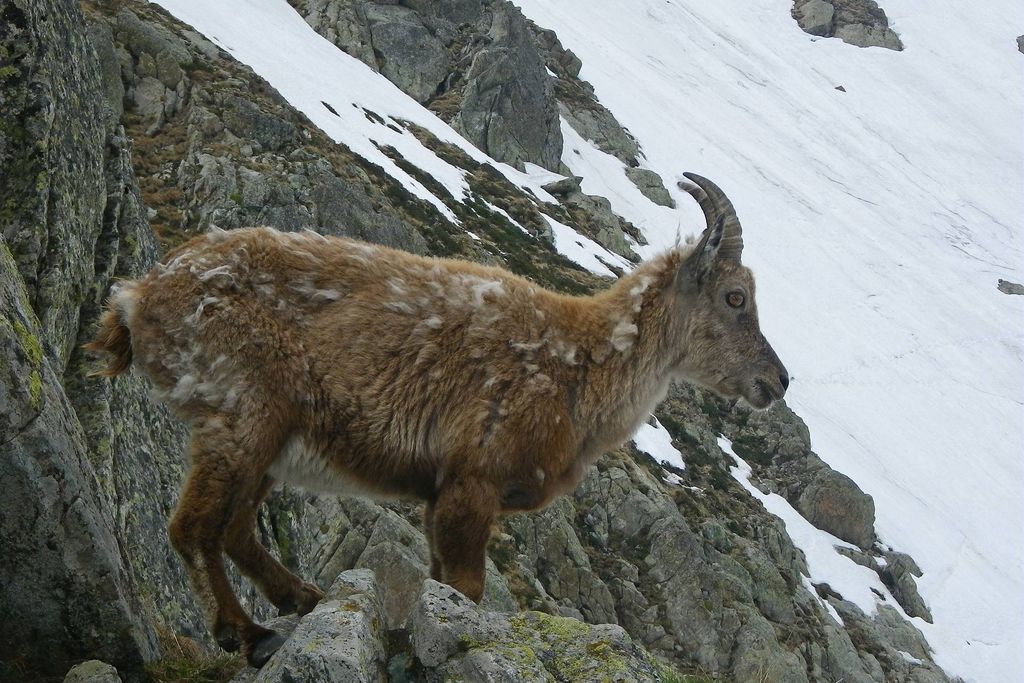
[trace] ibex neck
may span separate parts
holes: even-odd
[[[636,428],[664,396],[672,379],[672,370],[685,350],[678,348],[683,322],[672,308],[676,300],[672,293],[677,269],[682,256],[677,249],[639,266],[634,272],[625,276],[610,289],[592,299],[594,331],[589,335],[593,341],[587,361],[589,365],[580,385],[576,419],[580,432],[589,435],[583,448],[585,457],[594,457],[617,446],[630,437]]]

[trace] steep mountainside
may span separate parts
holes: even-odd
[[[677,172],[651,143],[645,118],[589,83],[591,46],[539,9],[498,0],[363,2],[344,0],[225,0],[207,5],[179,0],[0,0],[0,359],[0,614],[0,680],[59,679],[74,663],[95,658],[113,664],[128,681],[196,665],[212,645],[165,530],[185,467],[186,428],[149,397],[146,379],[134,372],[111,381],[87,376],[95,362],[78,349],[90,336],[111,281],[145,272],[167,248],[214,226],[227,229],[256,224],[356,237],[422,253],[503,265],[548,287],[579,294],[596,291],[643,256],[702,226],[689,197],[674,186]],[[295,627],[293,638],[257,680],[293,680],[316,671],[348,671],[349,680],[526,680],[947,681],[921,631],[934,621],[933,598],[918,591],[923,568],[889,537],[876,533],[876,509],[885,506],[815,454],[807,424],[783,403],[762,414],[680,385],[631,444],[601,459],[574,493],[539,513],[507,517],[489,550],[487,594],[480,609],[428,581],[428,556],[416,505],[310,495],[284,486],[260,513],[260,535],[286,565],[330,591],[329,599]],[[260,620],[272,617],[269,605],[240,578],[239,593]],[[758,195],[744,187],[735,202],[757,227]],[[802,37],[784,6],[777,13]],[[783,310],[769,298],[765,319]],[[609,73],[595,54],[595,77]],[[779,252],[766,248],[765,271]]]

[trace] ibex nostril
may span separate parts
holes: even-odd
[[[779,379],[781,384],[784,390],[788,389],[789,384],[790,380],[789,374],[784,372],[779,374]]]

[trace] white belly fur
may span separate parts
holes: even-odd
[[[268,470],[268,474],[277,481],[288,483],[313,492],[326,493],[366,494],[365,490],[358,483],[329,465],[325,458],[315,451],[308,448],[306,443],[299,436],[292,436],[288,441]]]

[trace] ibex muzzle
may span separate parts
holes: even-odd
[[[666,393],[671,379],[687,379],[762,408],[784,395],[789,375],[759,331],[752,275],[740,263],[741,233],[732,205],[710,181],[691,175],[697,186],[685,186],[701,204],[710,225],[697,245],[676,247],[639,266],[599,295],[575,298],[550,291],[507,271],[462,261],[426,258],[352,240],[258,228],[210,233],[187,242],[141,279],[125,283],[110,297],[96,340],[88,347],[114,356],[104,375],[117,375],[133,362],[148,374],[176,412],[191,423],[191,468],[169,530],[217,641],[227,649],[241,648],[253,664],[260,667],[282,642],[281,636],[253,622],[232,591],[221,554],[226,554],[280,611],[310,612],[323,594],[321,588],[301,580],[262,547],[254,531],[258,506],[278,481],[365,496],[415,498],[425,502],[424,530],[431,548],[431,574],[478,601],[483,593],[486,544],[498,514],[541,507],[574,488],[595,458],[627,441]]]

